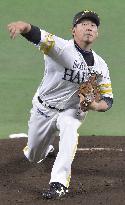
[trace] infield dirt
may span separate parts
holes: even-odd
[[[0,140],[0,205],[42,205],[46,204],[57,205],[78,205],[76,204],[85,205],[125,205],[125,137],[117,136],[91,136],[87,137],[79,137],[79,143],[78,148],[82,148],[84,150],[78,150],[72,165],[72,176],[70,185],[69,194],[67,197],[60,200],[50,200],[46,201],[41,199],[41,194],[44,189],[48,189],[48,185],[51,171],[53,163],[55,159],[56,154],[58,150],[58,138],[56,139],[55,144],[55,154],[47,158],[43,163],[37,164],[31,163],[27,161],[24,157],[22,150],[26,144],[26,138],[14,139],[6,139]],[[112,149],[98,150],[85,150],[84,148],[92,148],[110,148]]]

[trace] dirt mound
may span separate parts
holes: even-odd
[[[104,136],[98,137],[93,136],[89,137],[80,137],[78,149],[72,167],[72,176],[70,186],[69,195],[65,198],[61,200],[46,201],[41,199],[41,192],[48,187],[52,166],[55,159],[54,155],[46,159],[43,163],[37,164],[33,164],[27,161],[24,157],[22,150],[26,143],[26,138],[14,139],[8,139],[0,140],[0,205],[41,205],[48,204],[55,205],[59,204],[64,205],[74,204],[87,205],[125,205],[125,137],[102,137]],[[56,149],[55,156],[58,150],[58,138],[55,144]]]

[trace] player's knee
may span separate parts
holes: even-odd
[[[41,153],[39,153],[39,152],[34,150],[34,148],[29,148],[27,145],[23,150],[25,157],[31,162],[36,162],[37,163],[40,159],[41,161],[42,155],[41,157]]]
[[[29,147],[27,145],[23,150],[25,156],[30,162],[34,162],[34,157],[33,153]]]

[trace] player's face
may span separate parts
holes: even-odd
[[[96,24],[90,20],[86,19],[82,20],[81,19],[80,23],[79,23],[73,28],[72,33],[74,37],[74,40],[77,42],[83,44],[81,43],[85,44],[83,43],[89,44],[93,43],[96,38],[97,38],[98,34],[98,28]]]

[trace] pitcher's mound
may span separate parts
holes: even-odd
[[[69,195],[65,198],[61,200],[56,200],[48,201],[42,200],[41,196],[41,192],[45,189],[47,189],[50,177],[51,170],[55,159],[56,154],[58,151],[58,137],[54,144],[55,148],[55,154],[48,158],[44,162],[37,164],[31,163],[27,161],[23,155],[23,149],[26,144],[27,138],[23,138],[9,139],[0,140],[0,205],[42,205],[47,204],[56,205],[79,205],[125,205],[125,137],[107,137],[102,136],[94,137],[96,136],[86,137],[79,137],[79,143],[77,152],[74,160],[72,166],[72,176],[69,191]]]

